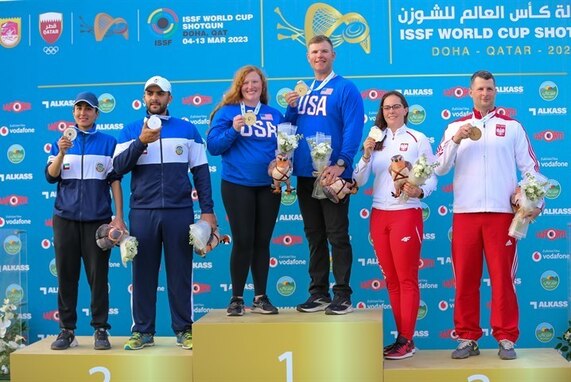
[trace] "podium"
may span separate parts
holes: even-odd
[[[383,361],[382,315],[380,310],[359,310],[344,316],[328,316],[323,313],[303,313],[282,309],[278,315],[263,315],[248,313],[241,317],[227,317],[224,310],[212,310],[193,325],[194,350],[184,350],[176,346],[174,337],[155,337],[155,346],[136,351],[124,351],[123,346],[128,337],[110,337],[113,349],[105,351],[93,350],[93,337],[77,337],[81,346],[63,351],[52,351],[49,346],[55,337],[46,338],[11,354],[12,382],[247,382],[455,382],[497,382],[501,381],[534,382],[542,380],[557,382],[571,381],[571,363],[566,362],[554,349],[517,349],[517,360],[505,361],[498,359],[497,349],[481,349],[481,355],[462,360],[450,359],[450,350],[418,350],[413,358],[395,361]]]
[[[227,317],[225,311],[219,310],[211,311],[193,326],[194,338],[194,382],[245,381],[322,382],[372,381],[383,382],[382,331],[382,310],[359,310],[347,315],[326,315],[322,312],[312,313],[300,313],[294,310],[283,310],[277,315],[246,314],[240,317]]]

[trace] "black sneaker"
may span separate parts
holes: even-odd
[[[321,311],[325,310],[331,303],[331,299],[328,295],[324,295],[314,294],[309,297],[307,301],[301,304],[297,305],[296,309],[300,312],[305,312],[309,313]]]
[[[227,309],[227,316],[243,316],[244,314],[244,300],[241,298],[236,297],[232,297],[230,303],[230,304]]]
[[[73,330],[62,329],[57,338],[51,345],[51,350],[65,350],[69,348],[78,346],[78,343],[75,337]]]
[[[104,328],[99,328],[95,331],[94,336],[94,349],[97,350],[107,350],[111,348],[111,345],[108,338],[108,333],[106,329]]]
[[[279,314],[278,309],[274,306],[272,304],[266,294],[261,296],[256,301],[255,297],[254,299],[251,310],[252,313],[271,314]]]
[[[325,314],[330,315],[341,315],[349,313],[353,311],[353,309],[350,298],[345,296],[336,295],[331,303],[325,310]]]

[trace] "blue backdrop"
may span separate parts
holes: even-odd
[[[72,101],[77,92],[91,90],[100,96],[99,129],[116,136],[126,123],[143,116],[143,84],[151,75],[160,74],[173,82],[172,114],[190,119],[204,135],[208,126],[208,115],[230,85],[233,72],[244,64],[260,65],[268,76],[272,105],[285,111],[283,96],[299,80],[313,77],[305,56],[305,41],[315,34],[329,34],[337,47],[336,72],[353,80],[361,91],[365,106],[365,131],[373,124],[381,95],[392,88],[402,91],[410,102],[410,126],[425,132],[436,149],[447,123],[471,111],[471,100],[468,96],[469,75],[480,68],[496,74],[500,109],[521,122],[526,128],[546,176],[552,181],[545,211],[518,246],[519,264],[517,287],[521,312],[521,347],[552,347],[567,325],[569,304],[568,227],[571,208],[569,196],[569,119],[571,44],[571,1],[458,1],[446,0],[330,1],[319,3],[300,0],[221,0],[209,2],[194,0],[161,1],[79,2],[66,1],[34,2],[0,2],[0,56],[3,90],[0,94],[0,152],[4,153],[0,173],[0,221],[2,248],[0,255],[0,292],[22,297],[24,319],[28,320],[31,342],[58,332],[57,294],[51,217],[56,188],[46,183],[43,172],[50,145],[72,121]],[[452,197],[451,176],[440,177],[438,191],[424,201],[425,234],[420,267],[421,306],[415,341],[420,348],[452,348],[454,289],[450,260]],[[307,298],[308,251],[296,198],[284,196],[272,241],[269,296],[281,309],[294,306]],[[371,185],[352,198],[350,216],[354,258],[352,284],[354,290],[353,303],[359,308],[383,307],[386,311],[385,336],[395,335],[385,284],[373,253],[368,234]],[[195,258],[195,319],[212,309],[225,308],[232,293],[228,269],[230,246],[218,248],[205,259]],[[112,335],[127,335],[130,330],[130,269],[122,266],[116,249],[111,258],[110,283]],[[217,215],[223,232],[230,233],[220,196],[220,158],[210,157]],[[489,328],[490,281],[484,276],[482,291],[483,346],[495,346]],[[79,334],[89,334],[89,289],[82,278],[79,300]],[[158,335],[171,335],[164,280],[160,277]],[[129,177],[124,178],[124,190],[128,201]],[[247,285],[247,302],[252,296],[252,284]]]

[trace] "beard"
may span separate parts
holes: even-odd
[[[151,105],[149,104],[147,104],[147,113],[150,114],[154,114],[161,115],[165,114],[168,105],[164,105],[154,104],[152,105],[153,109],[153,111],[151,111]]]

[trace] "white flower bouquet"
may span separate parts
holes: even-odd
[[[193,246],[194,251],[198,256],[204,257],[220,243],[229,244],[231,240],[228,235],[221,235],[218,228],[213,229],[207,221],[201,219],[189,226],[189,245]]]
[[[309,137],[306,139],[310,149],[310,155],[312,159],[312,163],[314,170],[313,175],[317,178],[315,182],[312,197],[319,199],[323,199],[327,198],[323,191],[321,180],[321,175],[326,167],[329,166],[332,152],[331,138],[332,137],[318,132],[315,136]]]
[[[24,347],[25,338],[21,335],[25,328],[25,324],[18,317],[16,312],[17,308],[16,304],[12,302],[9,298],[4,298],[2,307],[0,307],[0,376],[8,376],[10,373],[10,354],[19,348]]]
[[[297,126],[293,125],[289,123],[280,123],[277,128],[277,150],[276,155],[286,156],[290,158],[294,150],[298,147],[299,141],[303,136],[300,134],[296,134]]]
[[[293,168],[292,160],[294,151],[297,147],[302,136],[301,134],[296,134],[297,126],[287,123],[280,123],[277,128],[277,143],[276,158],[269,163],[268,168],[268,174],[273,178],[273,185],[272,183],[273,192],[277,194],[281,193],[282,187],[282,183],[286,182],[286,193],[290,193],[294,190],[291,186],[290,179]]]
[[[128,262],[133,261],[134,257],[138,254],[138,242],[135,236],[124,235],[122,238],[119,245],[120,249],[121,258],[123,266],[126,267]]]
[[[436,161],[432,163],[429,162],[425,154],[421,154],[417,159],[409,172],[407,182],[411,184],[419,187],[425,184],[426,180],[434,173],[434,169],[440,164]],[[400,201],[406,202],[408,200],[408,196],[404,192],[400,194]]]
[[[529,225],[531,219],[524,217],[530,212],[541,205],[548,188],[550,187],[550,184],[544,176],[538,173],[533,174],[528,172],[520,182],[514,193],[511,197],[511,202],[515,211],[515,215],[509,228],[508,235],[519,240],[526,237]]]

